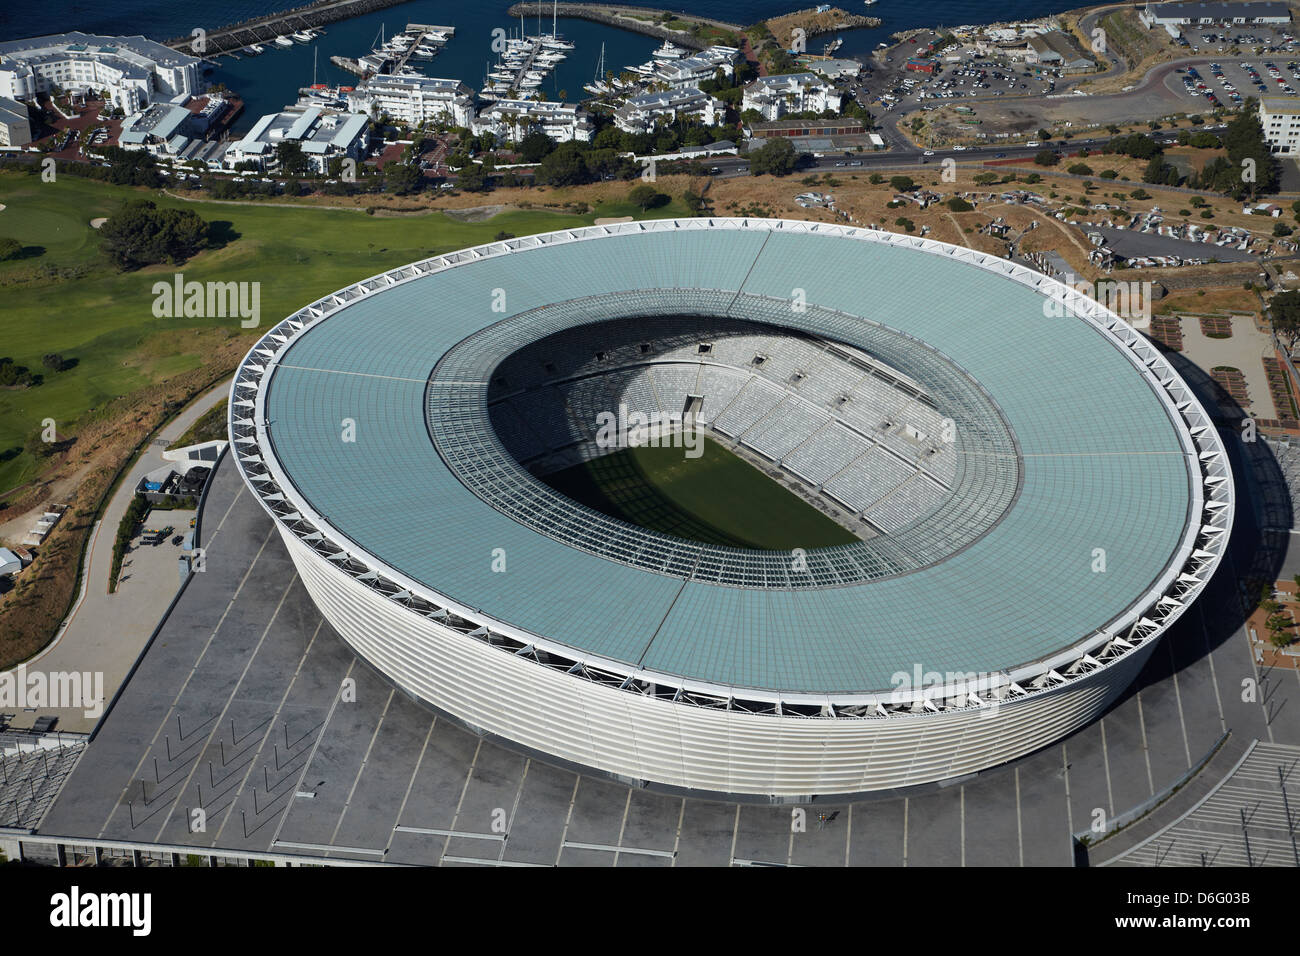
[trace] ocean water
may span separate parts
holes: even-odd
[[[243,96],[247,107],[235,129],[246,129],[258,116],[296,101],[298,89],[314,82],[350,85],[356,78],[329,63],[330,55],[357,57],[369,51],[380,35],[402,30],[408,22],[455,26],[456,35],[433,60],[411,60],[411,65],[432,76],[459,78],[478,89],[493,58],[491,47],[494,29],[520,30],[520,20],[507,17],[508,0],[412,0],[394,7],[325,26],[326,34],[311,44],[282,49],[272,46],[261,56],[236,60],[225,56],[204,78],[223,83]],[[201,3],[194,0],[48,0],[40,4],[0,1],[0,40],[75,30],[111,35],[142,35],[159,40],[188,35],[196,28],[210,29],[298,5],[302,0],[233,0]],[[881,28],[844,32],[840,55],[865,55],[899,29],[1039,17],[1078,6],[1076,0],[1005,0],[996,4],[974,0],[933,0],[927,3],[881,0],[869,8],[851,0],[838,0],[842,8],[882,18]],[[579,20],[560,18],[558,30],[577,45],[541,87],[550,99],[582,99],[582,85],[593,80],[603,43],[607,70],[646,61],[659,42],[646,36]],[[742,24],[812,5],[811,0],[671,0],[665,6]],[[827,36],[810,42],[810,50],[817,52]],[[538,31],[536,18],[524,24],[530,34]]]

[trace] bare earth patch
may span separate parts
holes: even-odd
[[[503,204],[491,204],[459,209],[445,209],[445,215],[458,221],[466,223],[476,223],[488,220],[505,210],[507,206]]]
[[[100,229],[107,220],[107,217],[99,217],[91,220],[90,222],[90,226],[95,229]]]

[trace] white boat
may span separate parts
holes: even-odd
[[[274,42],[277,46],[284,47],[293,47],[293,41],[285,36],[277,36],[274,40]]]
[[[254,56],[258,55],[262,51],[251,46],[245,46],[241,52],[249,56]]]
[[[626,67],[628,71],[644,76],[647,76],[655,72],[655,64],[651,63],[644,64]]]
[[[438,51],[436,47],[431,46],[421,43],[415,49],[415,55],[419,57],[428,58],[435,56]]]
[[[540,86],[542,81],[538,79],[527,78],[519,82],[519,86],[523,89],[534,89]]]
[[[542,47],[546,49],[567,51],[575,49],[575,44],[556,35],[552,34],[544,34],[537,38],[541,43]]]
[[[439,31],[433,31],[428,34],[428,38],[433,42],[443,44],[450,42],[451,34]]]
[[[488,73],[488,77],[493,80],[503,81],[508,82],[514,80],[514,75],[512,72],[497,70]]]
[[[248,48],[256,54],[261,54],[265,52],[265,48],[263,45],[255,43]]]
[[[597,81],[586,85],[582,88],[594,96],[601,96],[610,92],[609,86],[603,81]]]
[[[546,73],[538,70],[529,70],[524,73],[524,79],[542,80],[546,78]]]
[[[677,46],[667,39],[663,44],[653,52],[652,56],[656,59],[665,60],[681,58],[687,56],[687,50]]]
[[[298,43],[305,44],[311,42],[313,37],[303,32],[295,32],[291,34],[291,39]]]

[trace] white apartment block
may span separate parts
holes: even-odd
[[[673,88],[695,87],[702,82],[713,79],[720,68],[727,77],[733,76],[735,65],[741,57],[741,51],[735,47],[713,46],[689,57],[664,62],[658,65],[654,73],[649,78],[653,81],[662,82]]]
[[[458,127],[469,127],[474,117],[474,96],[470,88],[461,80],[413,76],[376,75],[369,78],[349,94],[349,108],[355,112],[373,115],[386,114],[394,120],[415,124],[430,122],[445,122]]]
[[[110,37],[72,32],[0,43],[0,96],[33,102],[39,94],[50,94],[56,89],[72,92],[107,92],[109,101],[127,113],[133,113],[158,100],[167,101],[180,94],[196,94],[199,88],[199,59],[176,51],[141,36]]]
[[[483,108],[470,124],[471,131],[477,135],[487,132],[494,133],[499,141],[519,141],[531,133],[540,131],[556,142],[580,141],[589,142],[593,136],[594,126],[589,113],[580,109],[576,104],[515,99],[500,99]]]
[[[1276,96],[1261,96],[1259,104],[1259,118],[1264,136],[1270,147],[1272,153],[1283,156],[1293,156],[1300,155],[1300,104],[1290,97]]]
[[[631,97],[614,113],[614,121],[617,128],[629,133],[641,133],[653,130],[658,120],[670,124],[681,118],[697,121],[707,126],[713,126],[723,121],[725,113],[725,103],[693,87],[688,87],[659,92],[644,93]]]
[[[751,109],[758,111],[766,121],[776,121],[789,114],[809,112],[839,111],[842,100],[841,95],[831,84],[811,72],[803,73],[762,77],[745,87],[741,107],[742,112]]]

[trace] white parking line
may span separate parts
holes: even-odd
[[[582,776],[576,776],[574,785],[565,819],[564,827],[562,832],[560,844],[557,850],[555,865],[558,866],[562,855],[576,802],[576,798]]]
[[[331,845],[336,841],[362,775],[367,765],[374,746],[395,695],[395,688],[390,691],[362,759],[351,786],[331,837],[330,841]]]
[[[1141,691],[1137,691],[1136,695],[1143,752],[1148,780],[1149,795],[1154,796],[1155,791],[1150,756],[1150,749],[1146,729],[1144,713],[1141,697]]]
[[[452,820],[452,829],[454,830],[458,821],[465,797],[475,769],[482,745],[482,737],[477,743],[473,758],[467,772]],[[451,837],[447,836],[440,858],[445,855],[449,847]]]
[[[1020,779],[1019,767],[1014,768],[1015,790],[1016,817],[1017,829],[1018,855],[1018,866],[1024,867],[1024,849],[1021,804]]]
[[[412,773],[405,793],[397,814],[393,832],[397,832],[416,779],[424,758],[429,740],[437,724],[436,714],[430,724],[419,755]],[[391,849],[392,841],[391,833],[385,848],[386,852]]]

